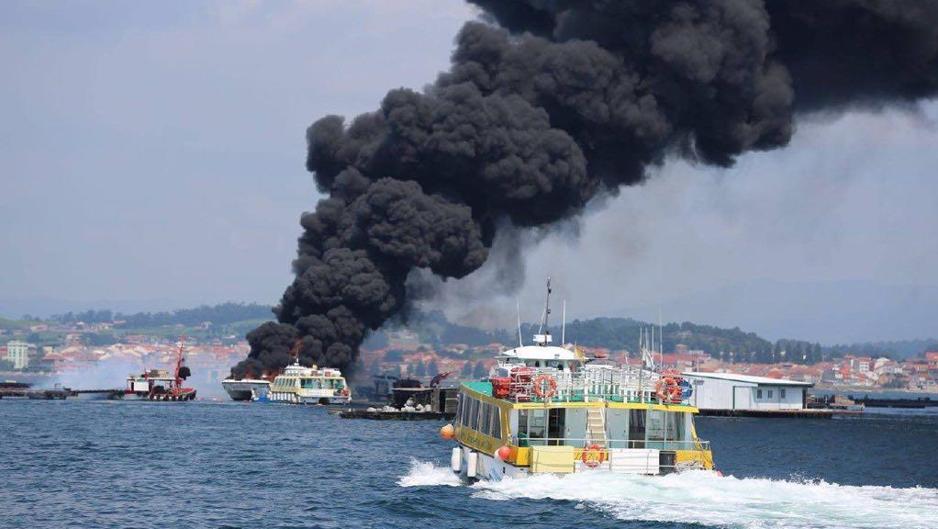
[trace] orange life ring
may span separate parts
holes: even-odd
[[[681,388],[677,379],[671,376],[664,376],[656,383],[655,390],[656,396],[661,403],[681,403],[683,391]]]
[[[604,462],[606,457],[605,451],[597,444],[591,444],[584,449],[581,458],[583,464],[590,468],[595,468]]]
[[[557,386],[556,380],[552,376],[545,374],[541,374],[533,379],[533,392],[538,398],[545,399],[549,398],[556,394]]]

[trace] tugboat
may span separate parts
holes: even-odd
[[[127,386],[123,393],[123,400],[183,401],[189,401],[196,399],[196,389],[183,387],[183,381],[191,375],[191,371],[188,366],[184,365],[185,361],[183,354],[184,350],[184,340],[182,336],[177,345],[175,368],[172,377],[166,370],[158,369],[152,369],[139,375],[129,375],[127,379]]]
[[[698,439],[692,418],[699,410],[683,402],[690,396],[691,387],[675,373],[660,372],[654,368],[654,331],[642,334],[642,367],[601,364],[580,352],[576,347],[554,346],[547,325],[550,312],[550,281],[548,277],[546,304],[539,332],[534,337],[532,346],[521,343],[519,322],[519,346],[501,353],[488,381],[464,382],[459,389],[455,425],[445,425],[440,432],[445,439],[455,439],[459,446],[452,449],[451,469],[465,478],[499,480],[506,476],[514,477],[542,473],[566,474],[605,470],[618,473],[658,475],[692,469],[713,470],[713,460],[709,442]]]

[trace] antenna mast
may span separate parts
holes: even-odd
[[[535,337],[535,344],[543,346],[547,346],[551,341],[550,333],[548,327],[550,311],[549,299],[551,293],[550,278],[548,275],[547,282],[547,296],[543,316],[538,333]]]
[[[521,330],[520,307],[520,299],[516,298],[517,321],[518,337],[519,343],[519,347],[523,347],[522,335]]]
[[[566,342],[565,341],[565,311],[566,303],[565,298],[562,303],[562,331],[561,346],[565,346]]]

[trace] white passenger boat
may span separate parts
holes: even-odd
[[[348,404],[351,399],[351,393],[347,383],[339,370],[332,368],[306,367],[296,362],[286,367],[282,374],[276,377],[269,390],[268,399],[273,402],[282,402],[298,404]]]
[[[267,380],[261,379],[239,379],[229,378],[222,381],[222,386],[233,401],[254,401],[267,399],[271,383]]]

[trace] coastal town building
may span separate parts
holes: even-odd
[[[35,346],[29,343],[17,340],[14,340],[7,343],[7,351],[5,359],[13,364],[13,369],[20,370],[25,369],[29,366],[30,360],[30,350],[35,348]]]

